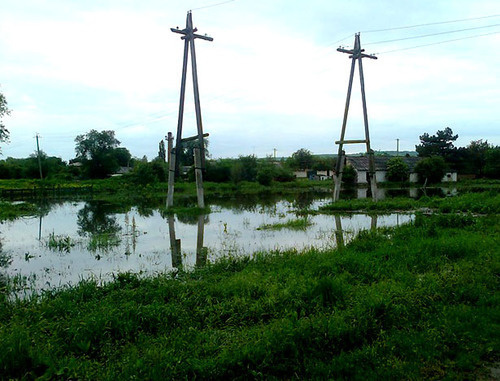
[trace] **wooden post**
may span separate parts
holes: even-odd
[[[181,239],[176,239],[175,230],[175,221],[174,216],[169,216],[168,219],[169,231],[170,245],[171,249],[172,267],[178,268],[182,266],[181,245]]]
[[[204,145],[203,132],[200,100],[198,83],[197,68],[194,38],[190,39],[191,55],[193,86],[194,97],[196,118],[197,123],[198,139],[199,148],[201,152],[201,161],[200,166],[203,171],[205,168],[205,162]],[[189,12],[188,16],[191,27],[192,27],[192,14]]]
[[[173,148],[173,134],[170,132],[169,131],[166,138],[167,142],[167,163],[171,162],[170,161],[171,155]]]
[[[198,208],[205,208],[204,197],[203,182],[202,169],[201,150],[198,148],[194,148],[194,160],[195,170],[196,186],[197,192]]]
[[[198,218],[197,244],[196,255],[196,266],[203,266],[206,264],[207,256],[207,248],[203,247],[204,237],[204,233],[205,215],[199,215]]]
[[[175,152],[172,152],[169,161],[168,185],[166,207],[169,208],[173,206],[174,187],[175,179],[175,175],[176,157]]]
[[[337,246],[338,249],[342,249],[345,247],[342,228],[341,219],[339,215],[335,215],[335,219],[336,225],[335,235]]]
[[[370,146],[370,142],[367,111],[365,91],[364,81],[364,77],[361,56],[359,59],[359,70],[362,101],[364,122],[366,142],[366,148],[369,158],[369,177],[371,189],[372,197],[373,201],[377,201],[377,192],[376,175],[374,159],[374,153]],[[356,35],[358,46],[360,46],[359,38],[359,34]]]

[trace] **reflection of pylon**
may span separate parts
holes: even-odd
[[[205,170],[205,158],[204,137],[209,135],[203,133],[201,110],[198,83],[195,47],[194,40],[198,38],[209,41],[213,41],[213,38],[206,36],[196,34],[197,29],[193,28],[192,15],[190,10],[187,15],[185,29],[171,28],[171,32],[182,34],[181,39],[185,41],[184,48],[184,53],[180,96],[178,122],[175,147],[171,152],[169,159],[169,175],[168,186],[167,207],[173,206],[173,198],[175,175],[178,174],[179,164],[178,155],[182,149],[182,142],[193,140],[198,140],[198,144],[200,160],[200,169]],[[191,55],[192,71],[196,118],[197,124],[197,136],[182,139],[182,131],[187,70],[188,58],[189,50],[191,50]]]
[[[335,185],[333,200],[337,201],[339,198],[343,172],[345,163],[345,153],[343,149],[343,144],[355,144],[366,143],[366,150],[369,160],[369,179],[373,201],[376,201],[376,195],[377,189],[376,182],[374,158],[374,153],[370,147],[370,143],[368,121],[364,83],[364,78],[362,64],[362,58],[366,58],[377,59],[377,57],[363,53],[365,49],[361,49],[360,38],[359,32],[355,36],[354,48],[350,50],[338,48],[337,51],[350,54],[349,58],[353,59],[352,60],[348,90],[340,140],[335,142],[339,145],[337,162],[336,166]],[[357,140],[345,140],[345,134],[348,114],[353,80],[356,61],[359,63],[359,70],[361,89],[363,110],[365,133],[365,139]]]

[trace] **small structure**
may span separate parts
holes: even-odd
[[[370,167],[369,158],[366,156],[346,156],[346,165],[351,165],[355,170],[357,174],[356,181],[359,184],[368,184],[369,180],[369,173]],[[374,156],[375,174],[376,182],[384,182],[388,181],[387,174],[387,163],[394,157],[386,156]],[[415,165],[423,158],[417,157],[402,156],[404,157],[398,157],[408,166],[409,172],[409,183],[415,183],[418,181],[418,175],[415,171]],[[452,171],[446,173],[441,181],[444,182],[457,182],[457,171]]]

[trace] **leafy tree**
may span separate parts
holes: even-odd
[[[299,170],[311,169],[314,161],[312,153],[308,150],[304,148],[301,148],[292,154],[291,159],[289,162],[290,167],[294,169],[301,169]]]
[[[409,177],[409,169],[408,165],[404,162],[402,158],[398,157],[395,157],[390,159],[387,163],[387,175],[389,181],[407,181]]]
[[[5,97],[0,91],[0,142],[4,142],[8,141],[9,135],[10,134],[8,130],[5,126],[2,120],[3,117],[10,114],[10,111],[7,106],[7,102]]]
[[[473,168],[474,173],[480,176],[483,176],[485,167],[487,162],[487,156],[488,152],[491,147],[488,143],[489,142],[481,140],[472,141],[467,148],[469,156],[469,160]]]
[[[495,147],[491,147],[488,151],[486,155],[486,162],[484,170],[484,174],[489,177],[499,179],[500,177],[500,145]]]
[[[132,159],[132,156],[128,149],[124,147],[117,147],[119,148],[114,148],[112,151],[112,155],[116,160],[117,164],[122,167],[129,167],[131,163]]]
[[[438,130],[436,135],[430,135],[427,133],[425,133],[419,137],[422,144],[416,146],[416,150],[421,157],[440,156],[445,158],[449,156],[454,150],[453,142],[458,138],[458,135],[453,135],[452,128],[447,127],[443,130]]]
[[[82,162],[89,177],[94,178],[102,178],[108,176],[119,168],[118,160],[113,153],[120,143],[115,137],[115,132],[110,130],[106,130],[99,132],[95,130],[92,130],[86,134],[78,135],[75,140],[76,144],[76,149],[77,158]]]
[[[313,155],[313,163],[311,168],[314,170],[319,171],[323,171],[328,170],[332,171],[335,167],[336,159],[332,157],[314,157]]]
[[[342,181],[347,185],[353,185],[356,183],[357,177],[357,173],[354,167],[350,165],[346,165],[343,170],[342,177]]]
[[[438,156],[432,156],[421,160],[417,163],[415,167],[415,171],[418,175],[419,181],[423,183],[426,179],[430,183],[439,183],[442,179],[446,171],[446,163],[442,157]]]
[[[206,162],[206,173],[204,177],[204,181],[209,181],[221,183],[222,182],[227,182],[231,180],[231,171],[233,164],[234,166],[235,161],[231,159],[221,159],[217,160],[210,160]]]
[[[245,181],[255,181],[257,174],[257,159],[253,154],[248,156],[240,156],[235,162],[231,170],[231,177],[232,181],[236,182]]]

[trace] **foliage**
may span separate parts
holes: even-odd
[[[117,170],[119,166],[118,157],[122,157],[124,152],[123,149],[117,153],[116,149],[120,143],[115,137],[115,132],[110,130],[104,130],[100,132],[92,130],[86,134],[78,135],[75,140],[76,144],[75,150],[78,158],[83,163],[87,175],[91,178],[103,178],[111,174]]]
[[[0,161],[0,179],[12,179],[16,178],[35,179],[40,177],[38,159],[36,154],[32,154],[28,158],[22,159],[15,159],[10,157],[5,160]],[[40,155],[43,176],[47,179],[58,178],[72,178],[70,171],[65,162],[61,158],[55,157],[49,157],[41,150]]]
[[[210,181],[219,183],[223,182],[227,182],[231,181],[231,169],[235,161],[231,159],[219,159],[217,160],[208,160],[206,163],[206,172],[203,180]]]
[[[481,177],[484,175],[484,170],[487,163],[487,156],[488,152],[491,147],[488,143],[489,142],[481,140],[472,141],[467,148],[469,155],[469,160],[473,167],[474,173]]]
[[[420,216],[412,225],[364,233],[342,250],[309,250],[298,254],[294,251],[257,254],[252,258],[226,258],[192,272],[146,278],[127,273],[118,275],[114,281],[101,287],[91,281],[28,301],[0,300],[0,362],[0,372],[5,379],[37,378],[50,379],[423,379],[487,379],[481,368],[498,360],[500,345],[497,332],[499,259],[497,254],[499,221],[494,218],[472,218],[452,215],[443,218]]]
[[[302,148],[293,153],[289,161],[289,166],[294,169],[299,170],[311,169],[313,162],[313,157],[312,152],[304,148]]]
[[[7,101],[4,95],[0,92],[0,142],[4,142],[8,141],[9,135],[9,131],[5,126],[3,122],[3,117],[10,114],[10,111],[8,107]]]
[[[306,215],[306,217],[296,219],[288,220],[282,223],[264,224],[258,227],[257,230],[280,230],[284,229],[299,230],[304,230],[313,224],[310,219]]]
[[[409,175],[409,168],[407,164],[399,157],[395,157],[390,159],[387,163],[387,175],[389,181],[408,181]]]
[[[440,183],[446,171],[446,165],[445,161],[442,157],[438,156],[433,156],[431,157],[427,157],[421,160],[417,163],[415,167],[415,171],[418,175],[419,181],[423,183],[427,179],[427,183]]]
[[[488,177],[498,179],[500,179],[500,146],[495,146],[497,147],[492,147],[487,151],[486,156],[486,162],[484,170],[484,174]]]
[[[353,185],[356,183],[357,179],[357,173],[354,167],[350,165],[346,165],[343,170],[342,177],[342,181],[347,185]]]
[[[255,155],[251,155],[247,156],[240,156],[238,160],[234,164],[231,169],[231,180],[236,183],[243,181],[248,181],[252,182],[256,180],[257,172],[257,159]]]
[[[161,158],[157,158],[151,162],[145,162],[141,161],[137,162],[131,172],[127,173],[125,177],[126,179],[130,179],[134,184],[139,184],[144,185],[159,182],[163,182],[167,181],[167,174],[168,170],[167,163],[163,162]]]
[[[370,199],[340,200],[330,204],[320,207],[319,211],[324,213],[333,212],[361,211],[372,212],[387,212],[397,210],[415,211],[420,209],[431,210],[435,212],[450,213],[469,213],[496,214],[500,213],[500,194],[497,189],[486,192],[472,193],[466,193],[451,197],[442,197],[438,196],[430,197],[423,197],[419,199],[414,199],[407,197],[400,197],[388,198],[374,202]]]
[[[419,137],[422,144],[416,146],[416,150],[420,157],[440,156],[445,158],[449,156],[454,150],[453,142],[458,138],[458,135],[453,135],[452,128],[447,127],[443,130],[438,130],[436,135],[430,135],[427,133],[425,133]]]

